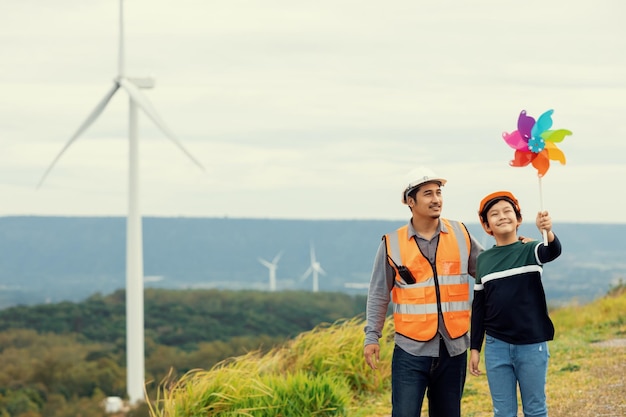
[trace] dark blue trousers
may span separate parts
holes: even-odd
[[[428,403],[429,417],[461,417],[461,399],[465,382],[467,369],[467,351],[458,356],[450,357],[443,341],[440,344],[440,357],[437,358],[411,355],[396,346],[393,353],[392,364],[392,417],[420,417],[424,396],[427,395]]]

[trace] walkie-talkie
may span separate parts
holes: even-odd
[[[397,270],[402,279],[408,284],[412,284],[416,283],[416,281],[409,269],[405,266],[403,265],[397,265],[393,259],[388,253],[387,257],[391,262]]]
[[[408,284],[412,284],[417,283],[415,279],[408,268],[403,265],[399,265],[401,266],[397,266],[398,271],[403,280]]]

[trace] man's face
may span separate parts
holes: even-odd
[[[415,195],[414,199],[409,197],[409,205],[414,218],[427,218],[436,219],[440,217],[443,203],[442,193],[439,183],[428,183],[421,186]]]

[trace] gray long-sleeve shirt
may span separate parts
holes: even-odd
[[[391,292],[395,282],[395,270],[388,264],[385,240],[382,239],[375,257],[368,294],[366,315],[367,323],[364,329],[365,333],[365,345],[372,344],[378,344],[378,340],[382,337],[382,331],[391,299]],[[396,333],[394,339],[396,345],[408,353],[417,356],[439,357],[440,340],[443,340],[450,356],[456,356],[469,349],[469,333],[453,340],[449,335],[443,322],[443,318],[440,313],[439,318],[438,335],[428,342],[420,342]],[[435,256],[440,234],[449,232],[440,220],[438,230],[430,240],[421,237],[414,229],[409,220],[408,229],[409,237],[413,235],[421,251],[429,260],[431,264],[435,264]],[[470,235],[471,246],[468,264],[468,273],[474,278],[476,273],[476,261],[478,254],[483,251],[483,247]]]

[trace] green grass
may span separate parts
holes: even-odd
[[[316,328],[265,354],[255,352],[223,362],[209,370],[195,370],[176,381],[167,380],[160,384],[157,398],[152,401],[151,417],[239,416],[273,417],[322,416],[381,417],[390,415],[390,364],[393,345],[393,323],[388,319],[381,344],[381,359],[379,369],[372,371],[365,364],[362,353],[364,321],[356,318]],[[626,347],[602,347],[594,342],[626,337],[626,293],[622,285],[603,298],[586,305],[562,307],[550,313],[556,328],[556,338],[549,344],[551,356],[548,374],[547,396],[551,417],[611,415],[626,415]],[[462,404],[464,417],[486,417],[492,415],[490,398],[484,369],[481,377],[468,376]]]

